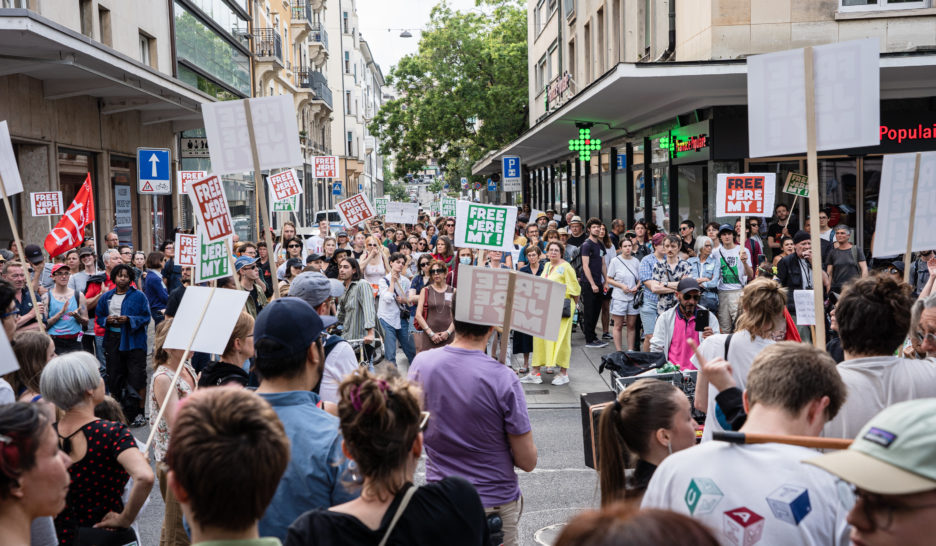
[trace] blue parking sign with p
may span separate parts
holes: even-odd
[[[506,156],[502,158],[503,164],[503,178],[507,179],[520,178],[520,158],[515,156]]]

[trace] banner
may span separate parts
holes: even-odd
[[[174,247],[175,251],[174,264],[183,267],[195,267],[197,264],[199,248],[198,243],[198,235],[181,233],[176,233]]]
[[[279,201],[273,202],[272,207],[274,213],[279,212],[298,212],[298,201],[299,197],[298,195]]]
[[[389,223],[408,224],[415,224],[417,221],[419,209],[418,203],[396,202],[390,202],[387,204],[385,218],[385,222]]]
[[[90,173],[89,173],[68,209],[44,241],[44,247],[52,258],[80,245],[84,239],[86,226],[93,223],[95,219],[93,194]]]
[[[376,216],[376,211],[369,201],[365,194],[361,193],[354,195],[347,199],[338,203],[336,206],[342,219],[344,226],[349,227],[354,226]]]
[[[380,198],[375,198],[374,202],[375,210],[378,215],[385,215],[387,212],[387,205],[390,201],[389,197],[378,197]]]
[[[208,239],[203,229],[199,228],[198,261],[195,267],[195,274],[194,283],[198,284],[224,277],[232,276],[231,266],[232,262],[229,256],[230,251],[228,238],[212,241]]]
[[[915,165],[915,153],[884,155],[874,238],[875,256],[884,256],[903,255],[906,251]],[[924,152],[921,156],[913,235],[911,246],[911,251],[927,250],[936,248],[936,188],[936,152]]]
[[[500,327],[504,322],[504,311],[508,296],[509,275],[516,275],[511,312],[511,329],[554,342],[558,337],[566,286],[561,283],[531,275],[519,274],[506,269],[496,269],[472,266],[459,266],[459,294],[456,301],[455,320]]]
[[[233,235],[233,225],[229,208],[223,185],[217,175],[189,184],[189,195],[195,212],[210,241],[215,241]]]
[[[743,174],[717,174],[716,217],[736,216],[770,217],[773,211],[776,186],[776,175],[772,173],[747,173]]]
[[[178,186],[177,188],[179,195],[186,195],[188,192],[188,188],[191,183],[206,178],[208,175],[207,171],[196,170],[196,171],[177,171]]]
[[[51,216],[62,215],[64,210],[63,201],[63,196],[61,191],[54,191],[50,192],[30,192],[30,199],[32,216],[36,217],[43,216]]]
[[[440,211],[442,216],[450,217],[454,217],[456,214],[456,209],[457,199],[449,197],[443,197],[441,201],[441,207]]]
[[[782,191],[785,193],[794,195],[805,198],[809,198],[808,176],[800,173],[790,172],[787,177]]]
[[[486,250],[493,250],[512,251],[517,213],[517,207],[482,204],[459,200],[456,205],[456,215],[455,246],[459,248],[465,247]]]
[[[338,167],[338,156],[315,156],[313,159],[313,176],[316,178],[339,178]]]
[[[274,202],[280,201],[303,193],[303,189],[301,184],[294,169],[290,169],[276,174],[272,174],[268,176],[267,180],[270,187]]]

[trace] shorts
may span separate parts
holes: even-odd
[[[611,304],[611,314],[617,316],[631,316],[640,314],[640,310],[635,308],[633,299],[628,300],[612,299]]]
[[[645,337],[653,334],[655,325],[658,315],[656,304],[649,304],[645,301],[639,310],[644,333]]]

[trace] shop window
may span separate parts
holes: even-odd
[[[839,0],[839,10],[845,12],[881,10],[895,10],[924,8],[931,7],[932,3],[931,0]]]
[[[117,156],[111,156],[110,163],[110,175],[114,201],[114,220],[113,229],[117,234],[121,244],[131,245],[138,249],[141,242],[140,234],[142,230],[139,218],[139,204],[136,189],[136,180],[135,159]]]
[[[863,201],[860,214],[860,223],[855,227],[859,242],[863,249],[866,256],[873,257],[872,246],[872,238],[876,223],[883,161],[881,157],[863,159],[862,163],[863,189]]]

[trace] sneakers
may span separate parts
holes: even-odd
[[[553,367],[546,367],[545,370],[547,374],[551,374],[555,373],[555,371]]]
[[[540,374],[533,375],[535,374],[531,373],[519,379],[520,383],[533,384],[542,384],[543,381]]]
[[[607,346],[608,344],[607,342],[596,339],[596,340],[586,343],[585,347],[594,348],[603,348]]]
[[[134,419],[130,425],[131,428],[136,428],[145,426],[149,423],[143,413],[139,413]]]
[[[613,340],[613,336],[609,333],[608,334],[607,332],[602,334],[601,339],[606,340]]]
[[[552,385],[557,386],[568,384],[570,380],[568,374],[559,374],[551,381]]]

